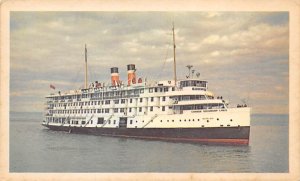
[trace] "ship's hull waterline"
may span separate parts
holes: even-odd
[[[222,127],[200,128],[112,128],[90,127],[59,126],[43,124],[43,126],[55,131],[65,131],[70,133],[83,134],[87,134],[103,136],[107,136],[129,138],[141,139],[150,140],[157,140],[177,142],[202,143],[205,144],[245,145],[249,145],[250,126],[230,127]]]

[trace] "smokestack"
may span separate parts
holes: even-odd
[[[120,83],[119,76],[118,67],[112,67],[111,70],[111,82],[112,86],[116,86]]]
[[[128,85],[131,85],[131,83],[134,84],[136,83],[136,79],[135,70],[136,72],[135,65],[133,64],[128,64],[127,66],[128,80]]]

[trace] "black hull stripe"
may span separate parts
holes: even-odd
[[[160,140],[170,141],[181,142],[191,142],[208,143],[212,143],[229,144],[235,144],[248,145],[249,141],[248,139],[219,139],[201,138],[182,138],[164,137],[155,137],[137,136],[120,135],[116,135],[102,134],[104,136],[122,137],[129,138],[143,139]]]
[[[74,133],[85,134],[99,135],[106,136],[120,137],[133,138],[147,139],[156,140],[177,141],[182,142],[191,142],[214,143],[237,144],[248,145],[249,142],[250,126],[236,127],[229,127],[207,128],[100,128],[92,127],[94,128],[80,127],[69,127],[63,126],[43,125],[52,130],[61,131],[66,131]]]

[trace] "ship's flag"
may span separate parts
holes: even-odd
[[[50,83],[50,88],[55,90],[55,86],[51,84]]]

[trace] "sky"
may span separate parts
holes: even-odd
[[[289,70],[289,12],[11,12],[10,17],[10,110],[18,112],[42,112],[44,108],[45,96],[54,91],[48,85],[53,84],[58,92],[83,87],[84,83],[84,46],[87,45],[88,53],[88,81],[110,82],[110,67],[119,67],[120,79],[126,82],[126,64],[136,64],[137,76],[151,80],[173,80],[172,21],[175,26],[177,77],[182,80],[188,73],[187,65],[193,65],[193,70],[200,73],[200,79],[207,80],[209,89],[217,96],[222,96],[233,106],[246,102],[251,107],[254,114],[288,114]]]

